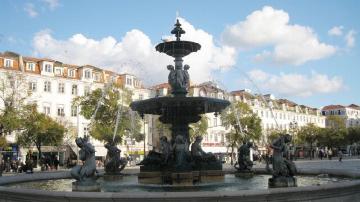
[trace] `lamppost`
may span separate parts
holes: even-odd
[[[298,124],[295,120],[295,118],[291,123],[290,121],[289,128],[290,128],[292,135],[291,133],[292,137],[292,147],[291,158],[294,157],[295,157],[295,153],[296,149],[295,142],[296,129],[298,128]]]

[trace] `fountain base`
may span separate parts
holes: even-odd
[[[121,174],[104,174],[103,179],[106,181],[116,181],[121,180],[123,179],[123,175]]]
[[[273,177],[268,180],[268,184],[269,188],[273,188],[286,187],[296,187],[297,185],[297,179],[293,177]]]
[[[224,172],[220,170],[204,170],[200,171],[180,172],[171,172],[167,171],[161,172],[140,172],[138,176],[138,182],[142,184],[168,184],[178,186],[193,186],[195,182],[196,183],[201,182],[201,183],[216,182],[220,182],[224,181]]]
[[[74,181],[76,182],[72,182],[72,191],[79,192],[100,192],[101,190],[100,184],[96,182],[82,182]]]
[[[235,173],[235,177],[246,178],[252,178],[254,176],[254,172],[252,171],[238,171]]]

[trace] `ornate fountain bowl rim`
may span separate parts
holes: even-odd
[[[174,57],[178,56],[183,57],[193,52],[197,52],[201,47],[201,45],[195,42],[187,41],[171,41],[167,42],[164,42],[159,44],[155,47],[157,51],[164,53],[170,56]]]
[[[130,104],[131,109],[140,113],[141,114],[147,114],[162,115],[166,114],[166,110],[170,109],[171,110],[178,109],[182,110],[185,114],[189,112],[189,115],[198,114],[202,114],[216,112],[220,112],[230,105],[230,102],[227,100],[205,97],[158,97],[156,98],[151,98],[146,100],[136,101]]]

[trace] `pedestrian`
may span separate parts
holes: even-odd
[[[328,159],[331,160],[332,160],[332,153],[333,155],[331,147],[328,151]]]
[[[324,153],[323,149],[320,149],[319,154],[321,161],[323,159]]]
[[[58,170],[59,162],[58,157],[59,156],[55,155],[54,162],[54,169],[57,170]]]
[[[342,162],[343,154],[341,150],[339,148],[338,152],[339,162]]]

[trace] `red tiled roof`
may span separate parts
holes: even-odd
[[[151,87],[151,89],[163,89],[164,88],[171,89],[171,86],[167,83],[162,83]]]
[[[330,105],[323,107],[322,110],[332,110],[336,109],[345,108],[345,106],[341,105]]]

